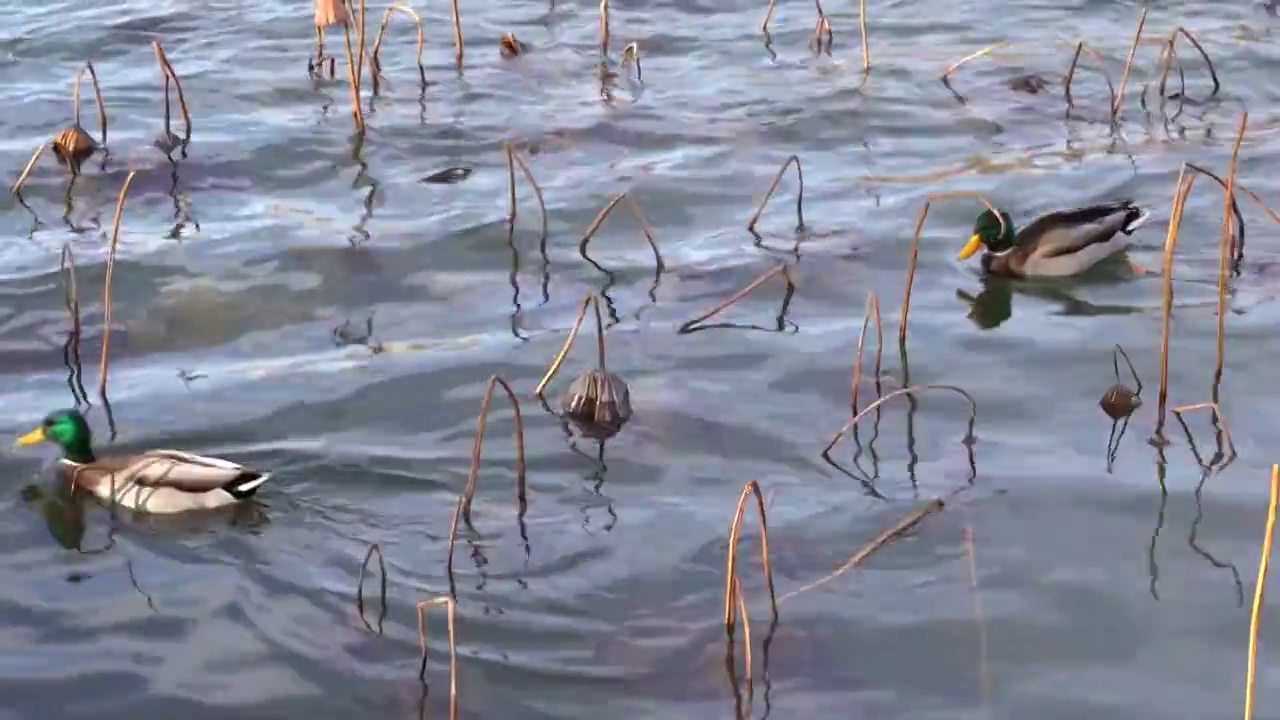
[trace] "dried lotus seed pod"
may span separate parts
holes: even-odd
[[[594,439],[605,440],[615,435],[630,418],[632,414],[628,385],[622,379],[611,373],[605,373],[597,368],[580,375],[570,386],[561,400],[561,407],[565,416],[574,423],[583,434]]]
[[[524,43],[517,39],[513,33],[505,33],[500,40],[500,53],[503,58],[511,58],[521,56],[528,50],[528,46]]]
[[[78,167],[83,161],[88,159],[99,148],[97,143],[80,125],[75,125],[57,135],[52,142],[52,147],[59,160],[74,167]]]
[[[1141,398],[1123,384],[1116,384],[1107,389],[1099,403],[1104,412],[1114,420],[1120,420],[1128,417],[1140,407],[1142,403]]]

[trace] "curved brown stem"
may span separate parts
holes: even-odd
[[[858,412],[838,430],[821,453],[824,458],[831,462],[829,454],[843,437],[866,416],[891,399],[904,395],[913,397],[927,390],[943,390],[959,394],[970,403],[970,415],[966,437],[966,441],[972,441],[977,411],[977,405],[974,399],[968,392],[957,386],[941,384],[924,384],[899,389],[886,394]]]
[[[1227,420],[1218,403],[1214,402],[1203,402],[1194,404],[1175,407],[1171,410],[1181,421],[1181,416],[1185,413],[1200,410],[1212,410],[1222,430],[1227,456],[1223,461],[1220,468],[1226,467],[1238,457],[1228,425]]]
[[[161,66],[164,73],[173,83],[176,90],[186,129],[184,138],[189,140],[192,134],[193,127],[191,117],[180,79],[171,64],[159,41],[153,41],[153,46],[157,59]],[[166,88],[166,103],[168,102],[167,87]]]
[[[544,393],[546,388],[560,369],[570,350],[578,334],[585,317],[586,310],[589,305],[594,306],[597,329],[598,366],[602,374],[606,372],[605,359],[605,345],[603,324],[599,307],[598,295],[590,294],[583,299],[577,316],[565,341],[560,350],[535,390],[535,395],[541,400],[545,401]]]
[[[458,720],[458,701],[456,635],[455,617],[456,613],[456,603],[453,598],[446,596],[438,597],[418,602],[416,606],[421,657],[420,680],[424,680],[427,660],[427,641],[425,613],[428,608],[442,606],[446,607],[449,638],[450,668],[450,720]]]
[[[1179,36],[1184,36],[1195,48],[1206,62],[1213,84],[1213,88],[1207,98],[1211,98],[1217,95],[1220,89],[1220,82],[1210,56],[1194,36],[1182,26],[1178,26],[1170,35],[1169,42],[1171,52],[1176,52],[1176,43]],[[1170,65],[1166,63],[1163,69],[1159,90],[1162,97],[1166,94],[1167,81]]]
[[[490,377],[477,422],[477,431],[473,447],[471,467],[464,495],[463,508],[463,517],[467,524],[471,526],[471,510],[477,483],[484,438],[490,406],[496,386],[501,385],[513,406],[515,422],[515,435],[517,455],[516,482],[516,490],[518,505],[518,515],[523,515],[527,505],[526,496],[526,469],[524,443],[524,429],[519,401],[507,382],[497,374]]]
[[[11,188],[11,192],[15,195],[20,194],[21,188],[25,183],[40,157],[48,146],[48,143],[41,143],[37,148]]]
[[[1220,245],[1220,261],[1218,285],[1216,354],[1213,397],[1217,398],[1225,361],[1225,327],[1228,298],[1228,283],[1235,236],[1233,229],[1233,217],[1236,177],[1240,150],[1247,127],[1248,115],[1247,111],[1241,115],[1237,136],[1229,165],[1224,192],[1224,212]]]
[[[408,16],[415,22],[417,29],[416,63],[420,71],[420,76],[425,80],[425,72],[422,58],[424,50],[425,36],[423,20],[415,10],[404,5],[392,4],[385,12],[371,52],[371,73],[372,91],[375,95],[379,92],[381,67],[380,58],[380,50],[391,18],[394,13],[399,12]]]
[[[988,46],[968,55],[947,67],[940,78],[945,82],[949,80],[950,75],[963,65],[971,61],[987,55],[996,50],[1008,45],[1009,41],[1001,41]]]
[[[1071,88],[1075,72],[1082,52],[1087,53],[1095,61],[1097,69],[1102,75],[1107,83],[1109,91],[1109,107],[1116,107],[1116,91],[1111,77],[1101,56],[1083,41],[1079,41],[1076,50],[1064,81],[1064,93],[1069,108],[1073,106],[1073,98],[1071,92]]]
[[[865,337],[867,333],[871,319],[874,317],[877,340],[875,360],[875,378],[879,378],[881,370],[883,347],[883,329],[877,293],[873,291],[868,294],[863,322],[858,341],[853,371],[851,395],[851,409],[855,416],[858,412],[858,401],[860,385],[862,374],[862,362]]]
[[[519,167],[525,178],[533,189],[540,209],[541,225],[541,239],[545,240],[548,236],[548,218],[543,193],[539,185],[535,179],[528,164],[514,148],[511,143],[507,143],[505,147],[508,164],[510,209],[508,217],[508,223],[513,226],[517,216],[517,201],[515,179],[515,167]]]
[[[376,551],[381,579],[380,589],[381,605],[381,615],[385,616],[387,609],[386,595],[387,591],[387,576],[384,555],[378,543],[371,543],[363,559],[358,577],[358,583],[356,599],[359,616],[368,626],[364,611],[364,579],[370,562]],[[381,616],[378,624],[381,628]]]
[[[765,505],[762,493],[756,481],[749,481],[742,490],[731,526],[727,561],[725,587],[724,620],[727,632],[732,634],[736,617],[734,601],[734,590],[739,581],[737,566],[737,548],[741,524],[744,514],[748,497],[755,495],[761,538],[761,557],[768,588],[772,611],[772,616],[775,622],[778,616],[777,605],[768,547],[767,519]]]
[[[75,125],[80,128],[81,120],[79,105],[80,84],[84,74],[88,73],[95,93],[95,98],[99,114],[100,123],[101,145],[106,145],[107,137],[108,121],[104,101],[96,71],[91,61],[86,61],[85,65],[77,75],[73,96],[74,100],[74,111]]]
[[[781,274],[790,288],[795,286],[790,276],[788,267],[785,263],[775,267],[761,275],[730,297],[709,310],[681,325],[677,330],[677,334],[686,334],[692,331],[695,326],[715,316],[748,295],[776,275]]]
[[[798,156],[793,154],[787,158],[776,174],[767,192],[760,202],[747,224],[748,231],[755,234],[755,227],[769,201],[775,193],[782,178],[789,166],[795,164],[799,188],[796,204],[797,218],[797,231],[803,230],[805,226],[803,215],[804,182],[802,166]]]
[[[111,336],[113,307],[112,298],[112,288],[114,269],[118,246],[121,219],[130,187],[137,173],[131,169],[123,182],[117,201],[104,284],[104,318],[103,343],[101,352],[99,386],[98,391],[100,396],[105,396],[108,382],[110,340]]]
[[[1131,47],[1122,76],[1118,92],[1111,109],[1111,117],[1113,123],[1118,116],[1121,103],[1122,104],[1133,61],[1139,44],[1148,10],[1143,7],[1135,32]]]
[[[361,40],[361,63],[358,71],[351,38],[351,22],[343,23],[345,51],[353,108],[353,112],[357,133],[362,134],[366,131],[361,101],[360,84],[363,64],[363,32]],[[363,21],[363,12],[361,16]]]
[[[1151,441],[1159,447],[1168,444],[1163,434],[1166,416],[1168,389],[1168,361],[1173,295],[1173,261],[1186,200],[1194,183],[1195,175],[1186,173],[1187,167],[1184,163],[1178,178],[1165,247],[1163,264],[1164,280],[1161,343],[1161,370],[1158,399],[1158,421]]]
[[[657,245],[653,232],[638,203],[628,193],[624,192],[616,196],[598,213],[580,241],[579,252],[586,258],[586,248],[605,221],[619,203],[625,199],[627,206],[640,224],[645,239],[655,257],[656,271],[660,273],[665,269],[665,265]]]

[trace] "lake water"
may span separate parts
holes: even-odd
[[[466,58],[456,71],[448,4],[416,2],[426,22],[425,93],[419,86],[410,25],[396,17],[382,51],[385,81],[357,141],[343,62],[336,81],[309,79],[313,11],[305,2],[6,2],[0,45],[0,160],[14,178],[34,149],[71,123],[71,81],[86,56],[95,61],[108,108],[110,160],[90,159],[67,200],[67,175],[46,152],[18,200],[0,198],[0,430],[15,437],[76,398],[63,355],[69,329],[58,265],[64,243],[75,255],[83,305],[82,374],[99,449],[182,448],[273,469],[275,477],[250,506],[195,518],[141,518],[68,496],[54,476],[52,446],[0,456],[0,717],[328,718],[448,716],[445,614],[432,610],[427,688],[420,683],[415,602],[449,593],[446,554],[455,501],[467,482],[477,412],[490,374],[507,379],[522,402],[528,459],[528,515],[516,523],[513,415],[500,391],[491,416],[471,530],[461,530],[455,559],[460,707],[463,718],[822,718],[1232,718],[1242,711],[1249,613],[1275,448],[1280,228],[1244,196],[1246,258],[1231,287],[1221,402],[1239,458],[1227,468],[1208,413],[1187,416],[1200,460],[1172,416],[1163,452],[1146,443],[1155,428],[1162,310],[1161,256],[1179,164],[1188,160],[1225,174],[1241,112],[1249,111],[1239,181],[1274,205],[1280,202],[1280,20],[1259,2],[1153,2],[1115,129],[1096,59],[1083,59],[1068,117],[1061,84],[1077,39],[1090,42],[1118,85],[1141,6],[1100,0],[868,2],[873,72],[863,85],[857,2],[826,4],[836,43],[830,57],[806,49],[817,13],[809,2],[782,2],[764,46],[762,1],[616,0],[612,9],[612,66],[628,41],[641,47],[643,85],[622,74],[600,91],[598,6],[589,2],[462,3]],[[849,416],[850,370],[868,292],[879,294],[887,336],[881,390],[904,384],[896,336],[914,217],[930,192],[982,191],[1021,222],[1052,209],[1131,198],[1153,212],[1128,256],[1153,272],[1135,277],[1121,261],[1069,282],[983,283],[976,264],[954,260],[981,205],[969,199],[935,205],[922,240],[906,349],[911,383],[957,384],[977,400],[976,443],[965,445],[967,404],[942,392],[887,404],[851,440],[832,453],[848,475],[822,461],[822,446]],[[1222,192],[1202,177],[1188,202],[1177,260],[1169,380],[1171,406],[1212,399]],[[589,293],[605,292],[609,369],[629,381],[635,416],[602,452],[538,406],[533,391]],[[730,681],[722,616],[727,538],[738,495],[754,479],[766,495],[780,618],[771,629],[753,509],[745,516],[740,567],[752,624],[754,687]],[[97,388],[106,258],[115,199],[129,167],[138,169],[118,241],[109,397],[117,435],[113,443]],[[1211,102],[1204,63],[1180,41],[1190,103],[1138,97],[1159,72],[1160,40],[1181,24],[1212,55],[1223,89]],[[195,125],[189,146],[169,160],[151,144],[162,129],[162,76],[149,43],[160,39],[182,80]],[[1146,399],[1114,451],[1098,399],[1110,384],[1116,342],[1134,359]],[[506,142],[525,153],[546,197],[550,235],[542,250],[537,206],[522,179],[515,234],[507,233]],[[782,262],[796,285],[787,305],[779,277],[716,319],[744,326],[677,334],[680,325]],[[845,575],[798,595],[896,522],[938,496],[948,505]],[[624,190],[644,208],[666,266],[660,273],[633,217],[616,213],[599,232],[585,261],[577,245],[597,211]],[[805,231],[796,233],[794,175],[787,175],[753,238],[744,227],[777,168],[792,153],[803,161]],[[366,580],[369,627],[357,617],[355,595],[362,556],[375,541],[387,557],[387,614],[379,624],[376,577]],[[1280,676],[1269,661],[1280,618],[1264,612],[1258,716],[1280,718]],[[590,321],[550,395],[595,364]],[[1001,39],[1011,46],[956,70],[950,92],[938,79],[947,64]],[[501,59],[497,39],[510,31],[532,47],[521,59]],[[1009,80],[1035,72],[1049,83],[1035,95],[1011,89]],[[419,182],[453,166],[474,170],[460,183]],[[83,125],[97,135],[97,115],[86,83]],[[868,357],[861,402],[877,392]],[[370,42],[385,6],[370,7]]]

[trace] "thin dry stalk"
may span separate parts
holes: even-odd
[[[1251,614],[1248,664],[1246,677],[1245,720],[1252,720],[1254,704],[1258,637],[1261,610],[1264,599],[1265,589],[1277,518],[1277,503],[1280,498],[1280,465],[1273,465],[1271,477],[1270,498],[1267,520]]]
[[[1122,76],[1119,90],[1113,103],[1111,112],[1113,123],[1119,114],[1120,105],[1122,104],[1133,61],[1139,44],[1147,13],[1147,8],[1143,8],[1135,32],[1131,47]]]
[[[365,133],[365,122],[362,109],[360,87],[362,71],[358,69],[353,51],[351,36],[351,22],[345,22],[343,26],[346,59],[353,106],[353,112],[357,133],[361,134]],[[363,34],[363,11],[361,17],[361,39],[360,43],[361,59],[361,69],[363,65],[364,39]]]
[[[737,604],[739,614],[742,618],[745,668],[745,676],[747,688],[747,702],[748,716],[754,693],[753,662],[753,655],[751,637],[751,627],[749,614],[741,588],[741,584],[735,580],[733,583],[735,599]],[[728,639],[732,642],[732,636]]]
[[[911,245],[907,276],[903,299],[899,333],[899,345],[905,345],[907,333],[911,296],[918,258],[920,239],[930,207],[935,201],[963,198],[977,199],[996,216],[1000,223],[1002,234],[1005,229],[1005,220],[1003,215],[990,201],[987,197],[979,193],[966,191],[932,194],[927,198],[918,218]]]
[[[1200,403],[1175,407],[1172,411],[1181,420],[1184,413],[1200,410],[1212,410],[1222,430],[1228,455],[1223,462],[1223,467],[1236,459],[1237,454],[1228,425],[1227,420],[1218,403],[1214,402],[1203,402]]]
[[[455,45],[455,63],[458,68],[462,67],[464,56],[464,39],[460,21],[460,16],[458,0],[451,0],[452,15]]]
[[[515,423],[515,436],[517,455],[516,480],[516,491],[519,510],[518,513],[522,515],[526,507],[526,469],[524,443],[524,429],[519,401],[506,381],[496,374],[490,377],[477,422],[477,431],[473,447],[471,467],[464,495],[463,516],[467,524],[471,525],[471,509],[477,484],[484,437],[487,426],[488,415],[495,387],[501,385],[513,406]]]
[[[130,187],[137,173],[131,170],[125,178],[118,197],[115,213],[104,284],[104,318],[103,343],[101,352],[99,386],[98,391],[100,396],[105,396],[108,382],[109,354],[113,312],[112,291],[114,268],[118,247],[121,219]]]
[[[767,11],[761,26],[761,30],[767,37],[769,34],[769,25],[776,11],[776,4],[777,0],[769,0]]]
[[[1220,268],[1218,286],[1215,386],[1221,380],[1225,359],[1225,323],[1227,307],[1228,280],[1235,236],[1233,229],[1234,192],[1240,149],[1247,127],[1248,111],[1242,113],[1237,135],[1229,165],[1224,194],[1224,214],[1220,247]]]
[[[967,560],[967,567],[973,599],[975,622],[978,633],[979,657],[979,678],[982,697],[989,717],[994,717],[991,710],[991,681],[988,663],[988,643],[980,590],[976,560],[976,544],[972,527],[966,526],[963,531]]]
[[[863,322],[858,341],[853,371],[851,394],[851,411],[856,415],[858,411],[858,402],[859,392],[862,375],[862,364],[864,341],[872,318],[874,317],[877,340],[874,375],[878,378],[881,371],[883,347],[883,330],[878,298],[875,292],[871,291],[868,295]]]
[[[1097,68],[1107,83],[1109,91],[1109,108],[1115,107],[1117,95],[1114,84],[1103,60],[1099,54],[1084,42],[1077,42],[1076,50],[1064,81],[1064,93],[1069,108],[1073,106],[1073,97],[1071,93],[1071,88],[1075,72],[1082,52],[1087,53],[1095,61]]]
[[[1166,75],[1176,61],[1180,80],[1180,90],[1176,97],[1180,99],[1185,98],[1185,74],[1182,62],[1177,53],[1176,44],[1172,38],[1162,43],[1160,61],[1162,77]],[[1150,82],[1143,84],[1142,101],[1145,108],[1145,101]],[[1170,98],[1166,96],[1162,88],[1159,92],[1162,102]]]
[[[899,396],[908,395],[913,397],[927,390],[942,390],[960,394],[970,403],[970,415],[966,436],[966,440],[973,438],[973,430],[976,419],[977,409],[976,401],[968,392],[957,386],[938,384],[922,384],[900,389],[886,394],[855,414],[849,421],[845,423],[829,442],[821,454],[830,462],[829,454],[843,437],[866,416],[891,399]]]
[[[191,116],[179,77],[168,59],[159,41],[153,41],[153,46],[157,59],[161,66],[162,71],[175,87],[183,117],[186,130],[184,137],[189,140],[193,129]],[[168,111],[169,105],[167,83],[166,85],[165,106],[166,110],[165,121],[165,132],[169,132],[170,125]]]
[[[518,165],[527,181],[534,190],[540,211],[541,223],[541,238],[545,239],[548,235],[548,217],[543,194],[541,189],[534,177],[528,164],[513,147],[511,143],[506,143],[506,149],[509,178],[509,189],[510,209],[508,219],[509,225],[513,225],[517,217],[517,201],[515,179],[515,167]]]
[[[862,41],[863,70],[865,74],[869,74],[871,67],[871,53],[869,45],[867,22],[866,0],[860,0],[860,25]]]
[[[789,166],[795,164],[799,188],[796,204],[797,218],[797,232],[802,231],[805,226],[803,215],[804,182],[802,166],[797,155],[791,155],[786,160],[776,174],[767,192],[760,202],[747,224],[748,231],[756,235],[755,227],[768,203],[776,191],[781,180]]]
[[[656,270],[659,274],[666,268],[660,253],[652,230],[638,202],[625,192],[615,197],[598,213],[580,241],[579,252],[585,257],[587,246],[617,205],[625,199],[627,206],[640,224],[645,239],[654,255],[656,266]]]
[[[447,575],[450,580],[451,590],[453,587],[453,573],[454,557],[459,521],[466,496],[460,495],[457,501],[449,532],[447,563]]]
[[[37,148],[11,188],[11,192],[15,195],[19,195],[22,187],[25,183],[40,157],[48,145],[42,142]]]
[[[681,325],[677,331],[678,335],[690,332],[697,325],[708,320],[747,296],[776,275],[781,274],[789,285],[794,284],[790,276],[788,266],[784,263],[766,272],[755,279],[745,287],[711,309]]]
[[[610,32],[609,9],[609,0],[601,0],[600,9],[601,57],[607,57],[608,53],[611,36]]]
[[[381,603],[384,615],[386,610],[387,576],[384,555],[378,543],[372,543],[364,556],[358,577],[358,586],[356,598],[358,612],[361,619],[364,620],[364,580],[370,562],[376,551],[381,579],[380,587]]]
[[[364,62],[365,62],[367,50],[366,43],[367,38],[366,25],[367,16],[366,7],[366,0],[360,0],[359,23],[359,40],[356,70],[357,86],[357,100],[359,96],[358,90],[363,81]],[[371,62],[371,70],[373,70]]]
[[[944,509],[946,503],[941,499],[934,499],[898,522],[868,543],[836,570],[821,578],[785,594],[779,601],[782,602],[826,584],[852,569],[859,567],[874,553],[892,541],[902,536],[915,527],[927,517]]]
[[[81,124],[79,105],[79,91],[81,79],[85,73],[89,74],[94,91],[99,114],[101,139],[100,144],[105,146],[107,142],[108,121],[104,101],[96,71],[91,61],[86,61],[85,66],[77,76],[74,94],[74,102],[75,124],[78,128]]]
[[[604,333],[598,298],[595,294],[588,294],[582,302],[578,314],[565,342],[535,390],[535,395],[545,401],[544,393],[546,388],[560,369],[570,350],[578,334],[585,317],[586,310],[589,305],[594,306],[597,330],[598,367],[602,374],[606,372],[606,359]]]
[[[450,667],[450,720],[458,720],[458,699],[457,680],[458,676],[456,644],[456,626],[455,622],[456,606],[454,599],[448,596],[441,596],[416,603],[421,657],[421,663],[420,680],[425,677],[427,658],[427,640],[425,614],[428,608],[442,606],[446,607],[449,637]]]
[[[753,494],[756,500],[761,540],[761,557],[768,588],[772,611],[772,619],[776,622],[778,615],[776,597],[768,547],[767,519],[764,501],[759,485],[756,481],[749,481],[742,490],[731,525],[726,572],[724,619],[727,633],[732,634],[735,622],[734,588],[739,581],[737,561],[737,550],[739,535],[748,497]]]
[[[1009,44],[1008,41],[1001,41],[996,43],[968,55],[958,61],[947,67],[941,77],[944,82],[948,81],[951,74],[963,65],[971,61],[987,55],[995,50],[999,49]]]
[[[1247,194],[1275,223],[1280,223],[1280,214],[1271,209],[1261,197],[1242,183],[1236,182],[1235,188]]]
[[[1158,418],[1153,440],[1158,444],[1165,445],[1163,430],[1166,418],[1168,387],[1168,361],[1173,295],[1173,261],[1185,203],[1194,183],[1195,175],[1186,173],[1186,167],[1184,164],[1178,178],[1165,247],[1163,268],[1164,278],[1161,353],[1161,370],[1158,399]]]
[[[381,72],[380,51],[390,20],[394,13],[399,12],[408,16],[416,23],[417,31],[416,62],[419,69],[421,81],[425,84],[425,71],[422,59],[424,50],[425,36],[423,20],[415,10],[404,5],[392,4],[385,12],[374,43],[371,55],[371,73],[372,93],[377,94],[380,87],[379,77]]]
[[[1168,43],[1171,55],[1176,53],[1176,44],[1179,36],[1185,36],[1205,60],[1213,82],[1213,88],[1207,99],[1215,96],[1220,91],[1220,83],[1210,56],[1194,36],[1182,26],[1178,26],[1170,35]],[[1163,68],[1159,91],[1162,97],[1166,96],[1167,81],[1170,67],[1170,63],[1166,61]]]
[[[78,339],[82,328],[75,260],[69,243],[63,245],[60,260],[60,271],[65,275],[65,304],[72,322],[72,329]]]

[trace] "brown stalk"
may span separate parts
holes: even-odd
[[[1180,171],[1175,191],[1175,194],[1164,252],[1163,269],[1164,275],[1161,355],[1161,372],[1159,385],[1157,425],[1152,440],[1159,445],[1167,444],[1163,434],[1166,415],[1168,388],[1168,359],[1173,297],[1173,260],[1186,199],[1194,183],[1195,175],[1186,173],[1186,165]]]
[[[1213,82],[1213,88],[1208,97],[1213,98],[1220,90],[1220,83],[1210,56],[1194,36],[1182,26],[1178,26],[1171,34],[1168,41],[1171,54],[1176,54],[1176,44],[1179,36],[1185,36],[1205,60]],[[1163,68],[1159,91],[1162,97],[1165,97],[1170,64],[1166,61]]]
[[[1089,54],[1096,62],[1097,68],[1107,82],[1110,100],[1108,107],[1116,107],[1116,91],[1111,77],[1101,56],[1083,41],[1077,43],[1075,54],[1065,78],[1064,85],[1065,97],[1069,108],[1073,106],[1073,98],[1071,92],[1071,87],[1082,51]]]
[[[510,209],[508,219],[508,224],[513,226],[517,216],[517,201],[515,179],[515,166],[519,166],[524,176],[533,189],[540,208],[541,224],[541,238],[546,239],[548,235],[548,218],[543,194],[526,161],[516,151],[511,143],[506,143],[506,150],[509,179],[509,189]]]
[[[611,36],[610,32],[609,9],[609,0],[601,0],[600,7],[601,56],[607,58]]]
[[[957,386],[938,384],[922,384],[896,390],[886,394],[855,414],[852,418],[841,427],[821,453],[823,457],[832,462],[829,456],[830,452],[846,434],[866,416],[889,400],[902,395],[914,396],[928,390],[943,390],[960,394],[970,403],[970,415],[966,436],[966,440],[972,439],[977,410],[977,403],[970,394]]]
[[[776,275],[781,274],[789,286],[794,284],[790,276],[788,266],[783,263],[766,272],[755,279],[745,287],[711,309],[681,325],[677,330],[677,334],[684,334],[691,331],[693,327],[713,317],[745,297]]]
[[[103,341],[100,364],[99,395],[105,396],[108,382],[109,354],[113,310],[112,295],[112,284],[120,230],[121,219],[130,187],[138,171],[131,170],[125,178],[118,197],[115,213],[104,284],[104,318]]]
[[[1176,61],[1180,80],[1180,90],[1176,97],[1181,99],[1185,97],[1186,88],[1185,83],[1185,74],[1182,62],[1177,53],[1176,44],[1173,39],[1162,42],[1162,47],[1160,61],[1162,77],[1166,75]],[[1142,100],[1145,107],[1145,99],[1149,85],[1149,81],[1143,85]],[[1158,92],[1162,101],[1169,99],[1162,88]]]
[[[975,192],[963,191],[932,194],[927,198],[918,218],[911,245],[909,262],[903,300],[899,332],[899,345],[905,345],[906,340],[911,296],[915,273],[917,268],[920,238],[930,208],[933,203],[940,200],[967,198],[977,199],[996,216],[1000,223],[1002,234],[1005,229],[1005,218],[984,195]]]
[[[535,390],[535,396],[545,401],[544,393],[546,388],[560,369],[570,350],[578,334],[585,317],[586,310],[589,305],[594,306],[597,330],[598,367],[602,374],[606,372],[606,363],[604,332],[599,305],[599,298],[594,294],[589,294],[583,300],[575,321],[565,342]]]
[[[364,41],[363,32],[364,16],[361,12],[361,34],[360,47],[361,59],[360,70],[358,70],[352,47],[351,34],[351,22],[343,22],[343,27],[346,59],[353,106],[353,112],[357,133],[363,134],[365,130],[365,124],[360,96],[360,87],[363,63]]]
[[[1245,708],[1244,715],[1245,720],[1252,720],[1254,703],[1258,637],[1261,609],[1264,601],[1265,589],[1277,518],[1277,503],[1280,498],[1280,465],[1273,465],[1272,470],[1268,514],[1251,614],[1248,664],[1247,668]]]
[[[370,562],[376,551],[381,578],[380,590],[382,611],[385,616],[386,610],[387,576],[384,555],[378,543],[372,543],[369,547],[363,560],[358,577],[358,586],[356,598],[358,612],[362,621],[367,622],[364,618],[364,597],[363,593],[365,576]]]
[[[79,337],[81,329],[81,317],[75,261],[69,244],[63,244],[60,260],[60,272],[65,273],[65,304],[72,322],[73,332]]]
[[[455,616],[456,604],[453,598],[446,596],[441,596],[416,603],[416,607],[421,655],[421,663],[420,680],[425,677],[427,658],[427,642],[425,616],[426,610],[431,607],[445,606],[447,613],[449,640],[450,664],[450,720],[458,720],[458,708],[456,634]]]
[[[1235,188],[1244,192],[1276,223],[1280,223],[1280,215],[1270,208],[1261,197],[1243,184],[1237,181]]]
[[[769,0],[767,11],[762,23],[761,28],[762,32],[767,36],[769,35],[769,24],[775,13],[777,0]]]
[[[867,333],[871,319],[874,318],[877,335],[877,343],[875,359],[875,377],[879,378],[881,370],[883,347],[883,330],[878,298],[875,292],[871,291],[868,295],[863,322],[858,341],[853,371],[851,395],[851,410],[856,415],[858,411],[858,399],[862,373],[862,362],[865,337]]]
[[[1232,438],[1225,415],[1223,414],[1217,402],[1203,402],[1195,404],[1173,407],[1172,412],[1181,420],[1184,413],[1200,410],[1212,410],[1221,428],[1226,444],[1225,449],[1229,455],[1223,460],[1223,466],[1231,463],[1238,456]]]
[[[733,586],[735,598],[739,613],[742,619],[745,669],[745,676],[747,688],[747,716],[749,717],[750,705],[754,697],[753,655],[751,637],[751,627],[749,615],[740,583],[735,580]],[[732,636],[728,639],[732,642]]]
[[[464,39],[460,21],[460,17],[458,0],[451,0],[452,14],[454,33],[455,47],[456,51],[455,56],[455,63],[458,68],[462,67],[464,56]]]
[[[941,78],[944,82],[948,80],[951,74],[961,66],[971,61],[987,55],[993,51],[1009,44],[1008,41],[1000,41],[968,55],[946,68]]]
[[[100,121],[101,145],[105,146],[107,142],[108,121],[102,94],[96,71],[91,61],[86,61],[85,66],[77,76],[74,94],[74,101],[75,123],[78,128],[81,124],[79,102],[80,82],[86,71],[90,77],[94,90]]]
[[[415,10],[404,5],[392,4],[385,12],[374,43],[370,59],[371,65],[371,81],[373,94],[378,94],[380,87],[380,75],[381,71],[380,50],[392,15],[397,11],[407,15],[415,22],[417,29],[416,63],[420,72],[420,78],[425,86],[425,71],[422,60],[424,48],[425,36],[423,20]]]
[[[364,65],[367,51],[366,46],[367,35],[366,26],[367,15],[366,0],[360,0],[359,21],[359,38],[356,70],[357,86],[357,101],[359,96],[359,88],[363,85]],[[374,70],[371,66],[370,71]]]
[[[768,547],[767,519],[763,496],[757,481],[749,481],[744,487],[738,501],[734,518],[731,524],[726,573],[724,619],[727,633],[732,634],[735,622],[734,588],[739,581],[737,561],[737,550],[739,535],[748,497],[753,494],[756,500],[761,538],[761,557],[768,588],[772,611],[772,619],[776,622],[778,615],[776,597]]]
[[[933,499],[926,504],[883,532],[863,547],[853,556],[837,569],[823,577],[785,594],[779,601],[782,602],[828,583],[842,575],[849,570],[859,567],[873,554],[884,546],[908,532],[929,516],[944,509],[946,503],[941,499]]]
[[[1241,117],[1237,136],[1229,165],[1224,194],[1224,213],[1220,246],[1220,262],[1218,286],[1216,355],[1215,382],[1215,397],[1217,396],[1216,389],[1222,378],[1225,359],[1225,325],[1227,306],[1228,280],[1235,236],[1233,229],[1234,192],[1240,149],[1247,128],[1248,112],[1244,111]]]
[[[171,80],[176,90],[186,129],[184,137],[190,139],[192,132],[192,120],[179,77],[167,57],[159,41],[153,41],[153,47],[158,61],[167,79]],[[168,87],[166,83],[165,108],[166,108],[165,123],[166,135],[169,131],[170,127],[168,110],[169,106],[168,95]]]
[[[620,202],[625,199],[627,206],[640,224],[645,239],[654,255],[657,272],[661,273],[665,267],[652,230],[638,202],[633,199],[628,193],[624,192],[613,198],[596,216],[580,241],[579,252],[585,257],[587,247],[604,222]]]
[[[757,207],[747,224],[748,231],[755,234],[755,227],[768,203],[776,191],[780,182],[788,167],[794,164],[796,169],[799,188],[796,207],[797,213],[797,232],[802,231],[805,226],[803,215],[804,182],[802,166],[797,155],[791,155],[786,160],[776,174],[768,190]]]
[[[863,67],[864,74],[869,74],[871,67],[871,54],[869,46],[867,23],[866,0],[860,0],[860,25],[862,40],[862,45]]]
[[[457,501],[449,532],[447,563],[446,567],[451,589],[451,595],[457,596],[454,590],[453,575],[454,554],[456,543],[458,526],[465,498],[465,496],[460,495]]]
[[[42,142],[37,148],[11,188],[11,192],[16,195],[20,194],[21,188],[25,183],[38,160],[48,145]]]
[[[477,422],[477,431],[473,447],[471,467],[463,501],[463,516],[467,524],[471,525],[471,509],[478,479],[480,463],[489,410],[495,388],[499,383],[506,393],[514,409],[516,450],[517,450],[516,491],[519,508],[518,512],[522,515],[526,507],[526,469],[524,445],[524,430],[519,401],[506,381],[496,374],[490,377]]]
[[[1114,122],[1118,116],[1120,107],[1123,101],[1126,87],[1130,74],[1133,62],[1141,37],[1147,14],[1147,8],[1143,8],[1135,32],[1131,47],[1122,76],[1119,90],[1113,103],[1111,111],[1112,121]]]

